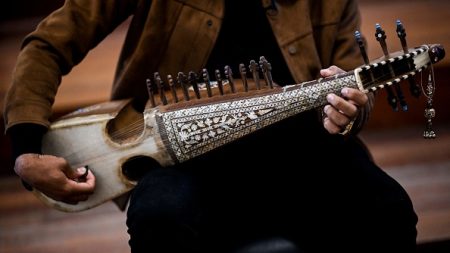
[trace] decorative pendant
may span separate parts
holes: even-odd
[[[432,139],[436,138],[436,134],[432,126],[432,120],[435,116],[435,110],[433,107],[433,96],[435,92],[435,88],[434,79],[432,76],[433,72],[432,68],[429,74],[428,81],[426,89],[424,93],[427,98],[427,102],[426,107],[424,114],[424,115],[426,119],[426,127],[422,136],[426,139]]]

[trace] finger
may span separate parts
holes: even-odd
[[[341,94],[348,100],[350,100],[355,104],[360,107],[362,107],[366,105],[368,101],[368,95],[363,92],[357,89],[355,89],[346,87],[341,90]]]
[[[326,130],[331,134],[336,134],[340,132],[341,128],[335,124],[327,117],[325,117],[323,121],[323,125]]]
[[[75,170],[75,174],[73,180],[77,182],[85,182],[89,173],[89,168],[86,164],[86,166],[78,168]]]
[[[53,166],[57,168],[62,172],[64,173],[65,177],[71,179],[75,179],[79,177],[79,175],[84,173],[85,171],[85,169],[81,170],[76,170],[72,169],[72,168],[67,161],[67,160],[61,157],[57,157],[46,155],[42,156],[45,157],[51,158],[52,163],[54,164]]]
[[[352,118],[356,117],[358,113],[358,109],[357,105],[356,105],[350,101],[345,100],[345,99],[334,94],[328,94],[326,98],[329,103],[333,106],[336,111],[347,116],[347,117]]]
[[[68,180],[67,183],[69,188],[72,193],[77,195],[80,194],[91,194],[94,192],[95,186],[95,178],[92,172],[90,171],[89,171],[86,177],[86,179],[87,180],[78,182],[73,180]]]
[[[327,105],[324,107],[324,111],[330,121],[340,129],[348,124],[351,120],[349,117],[338,111],[336,109],[329,105]]]
[[[327,77],[342,73],[346,72],[334,65],[331,66],[325,69],[320,70],[320,73],[322,77]]]

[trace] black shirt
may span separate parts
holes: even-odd
[[[232,69],[234,73],[238,73],[237,68],[241,62],[248,68],[250,60],[259,61],[260,56],[264,56],[272,65],[272,76],[274,81],[280,85],[293,84],[294,82],[286,64],[266,16],[266,12],[260,0],[247,0],[243,1],[231,0],[225,0],[225,14],[221,29],[217,39],[216,44],[211,54],[206,67],[210,72],[216,69],[222,70],[225,65],[229,65]]]

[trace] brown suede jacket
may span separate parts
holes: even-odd
[[[85,57],[87,53],[99,43],[129,16],[133,16],[120,57],[111,94],[112,99],[146,96],[147,92],[144,83],[149,74],[158,71],[163,75],[202,68],[207,61],[220,29],[224,11],[224,1],[190,0],[67,0],[63,7],[53,13],[41,22],[35,31],[26,37],[14,73],[12,86],[7,95],[4,113],[6,128],[22,123],[34,123],[48,127],[51,109],[62,75],[66,74]],[[276,0],[276,10],[267,11],[267,17],[292,75],[297,83],[318,78],[319,69],[335,64],[345,70],[350,70],[360,65],[362,60],[354,38],[354,32],[359,29],[360,18],[356,1],[350,0]],[[262,0],[264,6],[271,4],[271,0]],[[368,110],[363,110],[362,114],[367,115]]]

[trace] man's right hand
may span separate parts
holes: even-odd
[[[87,168],[83,167],[72,169],[64,158],[48,155],[31,154],[27,153],[19,156],[16,160],[14,170],[23,180],[37,190],[43,193],[49,197],[57,201],[61,201],[70,204],[77,204],[78,202],[87,200],[89,196],[94,192],[95,184],[95,176],[89,169],[86,176],[85,176]]]

